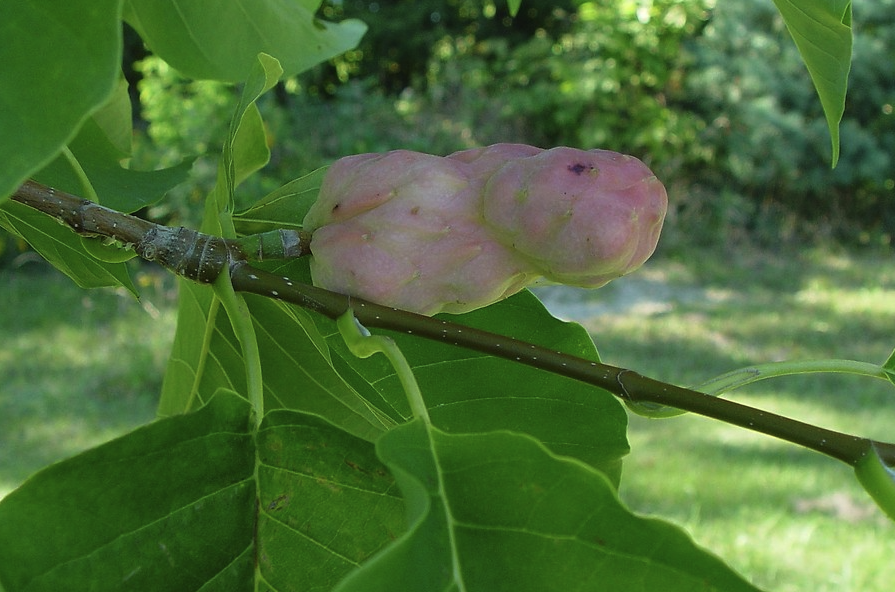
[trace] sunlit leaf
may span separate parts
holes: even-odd
[[[225,139],[219,164],[216,184],[206,201],[206,208],[202,230],[212,234],[230,236],[235,235],[230,218],[235,201],[234,196],[236,188],[243,180],[266,164],[270,156],[264,124],[255,102],[276,84],[283,71],[278,61],[267,54],[258,54],[255,58],[254,65],[243,87],[239,102],[233,116]]]
[[[265,586],[286,590],[299,581],[307,589],[327,589],[402,532],[403,504],[385,467],[376,458],[372,445],[352,437],[317,418],[291,412],[269,413],[255,434],[248,403],[231,393],[220,392],[209,405],[194,413],[158,421],[114,441],[43,470],[0,502],[0,582],[7,592],[74,590],[114,591],[199,590],[253,591]]]
[[[319,20],[313,15],[321,4],[320,0],[264,0],[256,2],[220,2],[208,0],[191,0],[187,2],[176,0],[127,0],[125,7],[125,19],[136,29],[152,51],[189,78],[242,82],[254,66],[257,54],[264,52],[278,59],[282,64],[286,75],[291,76],[347,51],[356,45],[366,30],[366,26],[358,20],[347,20],[337,24]]]
[[[822,104],[830,132],[832,145],[832,165],[837,164],[839,153],[839,123],[844,112],[853,41],[851,22],[852,12],[852,0],[774,0],[796,44],[809,72]]]
[[[27,2],[4,2],[0,5],[0,91],[0,200],[11,194],[24,180],[52,160],[74,135],[85,118],[104,103],[115,89],[119,77],[121,57],[121,0],[36,0]]]
[[[377,453],[395,474],[408,505],[409,528],[406,534],[336,587],[336,592],[429,592],[433,590],[475,590],[524,592],[630,590],[674,592],[709,591],[728,592],[757,590],[714,556],[696,547],[684,531],[670,524],[633,515],[621,504],[605,476],[580,462],[557,457],[532,438],[509,432],[450,435],[416,421],[390,431],[377,442]]]
[[[327,169],[323,167],[288,183],[266,196],[250,207],[234,216],[234,223],[238,231],[244,234],[257,233],[284,228],[299,229],[307,211],[316,200],[324,176]]]
[[[218,306],[209,286],[179,280],[178,326],[170,358],[166,370],[158,412],[161,417],[193,410],[208,400],[220,384],[239,392],[246,392],[241,351],[216,331],[229,331],[229,323],[217,319]],[[238,182],[267,162],[269,152],[263,127],[255,102],[263,93],[274,85],[282,71],[275,59],[263,55],[255,57],[254,65],[230,124],[218,168],[217,182],[207,199],[202,228],[204,232],[217,235],[234,234],[228,213]]]

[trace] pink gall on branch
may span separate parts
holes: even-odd
[[[597,288],[638,268],[655,250],[667,207],[666,190],[649,169],[636,158],[609,151],[560,148],[545,150],[518,144],[499,144],[441,157],[401,150],[382,154],[365,154],[342,158],[329,168],[317,200],[304,220],[304,230],[313,232],[311,269],[315,285],[393,307],[430,315],[442,312],[460,313],[486,306],[541,281]]]

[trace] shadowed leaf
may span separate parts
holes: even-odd
[[[577,461],[556,457],[531,437],[508,432],[450,435],[416,421],[390,431],[377,444],[378,453],[396,475],[408,503],[410,528],[400,539],[336,587],[337,592],[462,590],[496,592],[591,590],[756,592],[754,588],[714,556],[696,547],[684,531],[666,522],[634,516],[619,501],[611,484],[598,472]]]
[[[268,414],[255,435],[248,403],[231,393],[220,392],[209,405],[194,413],[160,420],[104,445],[43,470],[0,502],[0,582],[7,592],[50,590],[205,590],[250,591],[261,585],[284,590],[298,581],[307,589],[326,590],[402,532],[403,503],[388,472],[376,458],[372,445],[347,434],[312,416],[281,411]]]
[[[28,241],[35,250],[55,267],[67,275],[82,288],[89,288],[113,286],[123,286],[136,295],[137,291],[132,282],[124,263],[108,263],[97,259],[86,250],[81,237],[45,214],[17,202],[9,201],[0,206],[0,226]]]

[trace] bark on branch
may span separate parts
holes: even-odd
[[[655,380],[632,371],[576,357],[508,337],[474,329],[460,324],[379,305],[294,281],[253,267],[248,261],[263,258],[265,239],[226,239],[197,232],[191,229],[166,227],[124,214],[29,180],[11,198],[58,219],[80,235],[109,237],[133,248],[144,259],[157,262],[178,275],[197,282],[212,283],[226,270],[235,290],[278,299],[315,311],[335,320],[351,307],[357,319],[366,326],[401,332],[470,349],[531,366],[600,387],[627,401],[653,403],[689,411],[798,444],[854,466],[874,449],[888,465],[895,466],[895,445],[833,431],[692,390]],[[308,253],[309,237],[283,234],[274,240],[273,252],[288,251],[290,257]]]

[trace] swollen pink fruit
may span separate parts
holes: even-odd
[[[311,270],[315,285],[390,306],[429,315],[444,311],[459,313],[481,307],[519,291],[532,280],[533,271],[511,251],[490,237],[477,207],[481,185],[480,180],[470,178],[466,164],[441,157],[406,151],[396,151],[381,155],[361,155],[338,160],[327,172],[317,201],[304,219],[304,229],[313,231]]]
[[[383,304],[429,315],[441,312],[461,313],[485,306],[544,279],[554,282],[597,287],[640,266],[654,251],[667,205],[664,187],[640,160],[612,152],[555,148],[547,151],[520,144],[499,144],[440,157],[407,151],[352,156],[339,160],[329,168],[317,201],[304,219],[304,228],[313,232],[311,271],[315,285]]]
[[[595,288],[637,268],[651,256],[657,243],[667,207],[667,197],[664,187],[647,167],[634,157],[603,150],[587,151],[561,147],[544,151],[530,157],[510,160],[487,180],[483,194],[483,217],[500,241],[509,244],[531,263],[546,278],[554,282]]]

